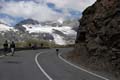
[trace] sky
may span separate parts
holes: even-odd
[[[82,16],[82,12],[89,6],[93,4],[96,0],[0,0],[0,22],[3,22],[4,23],[12,26],[21,21],[25,19],[30,19],[28,18],[40,21],[46,21],[62,19],[64,20],[65,19],[78,19]]]

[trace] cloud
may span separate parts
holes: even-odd
[[[87,7],[93,4],[96,0],[0,0],[0,13],[5,14],[7,14],[13,17],[21,17],[25,19],[30,18],[40,21],[56,20],[60,18],[75,18],[79,17],[80,19],[81,15],[81,12]],[[7,21],[5,22],[11,23],[14,21],[9,18],[4,17],[6,18],[4,20],[2,17],[2,21]]]
[[[47,2],[49,2],[53,3],[58,7],[65,9],[72,9],[77,10],[82,12],[85,8],[93,4],[96,0],[47,0]]]
[[[3,7],[0,11],[0,13],[3,13],[8,14],[12,16],[21,17],[21,16],[25,18],[30,18],[35,19],[41,21],[49,20],[53,20],[57,19],[60,15],[60,14],[54,11],[53,11],[49,8],[47,6],[38,4],[32,1],[27,2],[23,1],[19,1],[21,2],[6,2],[5,7]]]

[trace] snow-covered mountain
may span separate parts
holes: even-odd
[[[52,35],[56,44],[65,45],[67,42],[65,38],[72,37],[74,37],[75,40],[76,32],[77,31],[72,30],[72,27],[67,26],[57,27],[59,26],[54,27],[50,26],[46,25],[48,26],[41,26],[40,24],[38,25],[31,25],[27,24],[25,25],[21,25],[27,30],[25,31],[31,34],[32,33],[38,33],[38,36],[40,32],[41,33],[45,35],[42,36],[46,37],[46,35],[43,33],[46,33]]]
[[[6,40],[11,41],[15,40],[13,41],[18,41],[22,39],[18,33],[19,33],[19,31],[13,27],[10,26],[1,22],[0,23],[0,45],[4,43],[3,42]]]
[[[63,22],[64,21],[58,20],[59,21],[54,21],[38,22],[34,21],[34,20],[29,19],[27,20],[23,20],[26,22],[23,22],[23,21],[17,24],[16,24],[15,28],[23,32],[26,32],[32,35],[32,36],[36,36],[37,39],[38,37],[42,39],[47,39],[48,41],[52,41],[51,40],[55,42],[55,43],[60,45],[73,44],[76,37],[77,32],[72,28],[75,26],[69,26],[65,25],[64,27]],[[30,22],[33,21],[32,23]]]
[[[75,26],[77,26],[74,21],[70,22],[70,21],[65,22],[61,20],[55,21],[51,21],[39,22],[35,20],[29,19],[25,19],[27,20],[24,20],[20,22],[13,27],[11,27],[3,23],[0,23],[0,37],[2,37],[1,40],[6,40],[4,39],[19,41],[23,41],[27,40],[32,39],[45,40],[55,42],[55,43],[60,45],[73,44],[75,41],[77,32],[76,31],[74,28],[78,28]]]
[[[15,29],[14,28],[9,26],[6,24],[0,22],[0,32],[4,32],[12,30],[15,31]]]

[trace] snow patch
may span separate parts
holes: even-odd
[[[77,32],[72,29],[73,28],[68,26],[56,27],[49,26],[47,25],[43,26],[39,24],[38,25],[34,25],[26,24],[27,25],[22,25],[26,30],[27,32],[32,33],[47,33],[51,34],[54,38],[55,43],[61,45],[66,45],[66,40],[65,42],[64,37],[59,35],[60,34],[55,34],[54,31],[55,30],[59,31],[68,36],[76,36]]]
[[[10,27],[4,24],[0,24],[0,31],[7,31],[14,30],[14,28],[12,27]]]
[[[52,34],[54,38],[55,43],[59,45],[66,45],[65,39],[64,41],[63,39],[60,35],[56,34]]]

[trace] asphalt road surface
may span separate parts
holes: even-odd
[[[14,56],[9,56],[1,57],[0,60],[0,80],[106,80],[94,75],[90,74],[86,72],[73,67],[68,64],[60,59],[57,55],[55,49],[43,49],[39,50],[34,50],[22,51],[16,52]],[[60,53],[63,53],[68,51],[72,49],[60,49]]]

